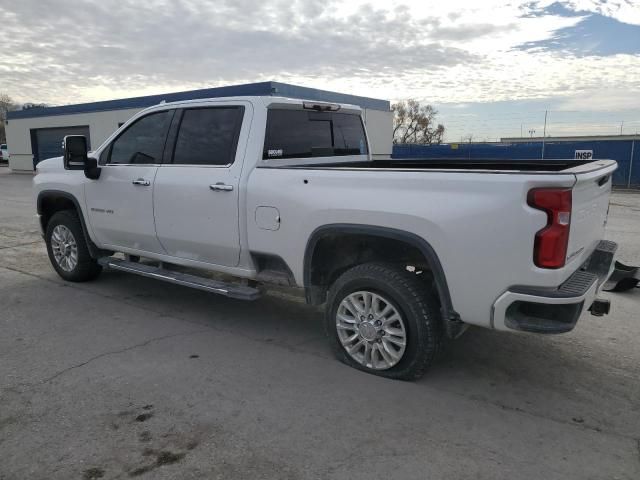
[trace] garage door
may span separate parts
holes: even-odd
[[[67,135],[82,135],[86,137],[90,150],[90,138],[88,126],[74,126],[70,127],[49,128],[35,129],[31,129],[31,136],[32,150],[34,157],[34,166],[40,161],[49,158],[61,156],[63,154],[62,145],[63,138]]]

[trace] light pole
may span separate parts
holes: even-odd
[[[541,158],[544,159],[545,147],[546,130],[547,122],[547,116],[548,112],[546,109],[545,111],[544,126],[542,142],[542,151]]]

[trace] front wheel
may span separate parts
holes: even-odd
[[[74,211],[66,210],[55,213],[48,222],[45,235],[48,255],[53,267],[63,279],[74,282],[82,282],[94,279],[100,274],[102,267],[90,256],[80,220]]]
[[[435,358],[440,340],[440,329],[438,304],[430,289],[413,274],[397,266],[378,263],[370,263],[354,267],[342,274],[330,288],[325,318],[325,329],[334,352],[340,361],[366,372],[394,379],[413,380],[420,378]]]

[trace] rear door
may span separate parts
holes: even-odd
[[[174,113],[172,109],[148,114],[138,119],[116,137],[101,155],[101,173],[99,179],[85,183],[85,198],[89,220],[95,236],[99,243],[106,246],[121,247],[153,253],[162,253],[162,248],[156,236],[153,211],[153,183],[158,167],[162,161],[168,130]]]
[[[178,128],[172,143],[171,163],[164,164],[158,169],[154,189],[154,208],[157,237],[168,254],[179,258],[226,266],[238,266],[240,254],[239,218],[239,191],[242,166],[252,111],[249,102],[231,103],[220,102],[212,106],[188,108],[178,111]]]

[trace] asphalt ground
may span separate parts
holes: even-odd
[[[412,383],[385,380],[349,368],[333,359],[323,335],[320,310],[275,293],[250,304],[123,273],[105,271],[97,281],[83,284],[65,283],[51,268],[35,221],[30,176],[14,174],[0,166],[0,480],[122,478],[181,479],[196,478],[219,479],[634,479],[640,479],[640,290],[619,294],[603,294],[613,302],[611,315],[600,318],[584,315],[572,333],[556,336],[512,334],[473,328],[452,344],[422,380]],[[619,256],[623,262],[640,266],[640,194],[615,193],[612,198],[607,237],[620,243]]]

